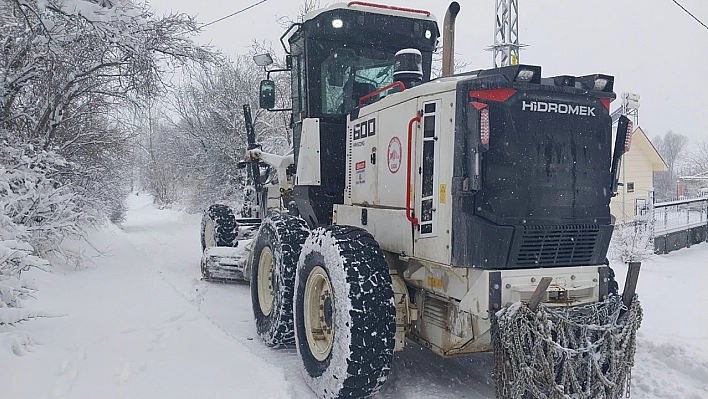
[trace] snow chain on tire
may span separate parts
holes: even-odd
[[[231,208],[226,205],[220,204],[213,204],[204,212],[201,223],[201,240],[202,250],[209,246],[226,247],[233,247],[237,246],[238,230],[238,224]],[[207,242],[207,241],[213,238],[213,242]]]
[[[628,310],[624,305],[620,296],[612,295],[606,301],[589,305],[564,308],[541,305],[535,313],[525,305],[517,303],[492,314],[492,340],[495,358],[494,378],[497,399],[565,399],[569,398],[586,399],[618,399],[628,395],[636,346],[636,333],[642,321],[642,308],[636,294]]]
[[[299,218],[276,212],[271,212],[262,222],[255,241],[250,281],[252,304],[257,332],[267,346],[276,347],[291,345],[295,343],[292,312],[294,284],[296,269],[301,247],[310,233],[305,221]],[[271,272],[263,273],[260,267],[264,265],[270,261]],[[272,296],[272,303],[262,303],[262,298]],[[261,280],[261,276],[272,279],[269,284]],[[265,286],[269,293],[261,292]],[[261,259],[265,257],[270,257],[270,259]],[[264,312],[264,308],[270,311]]]
[[[368,232],[359,228],[337,225],[313,230],[303,247],[299,260],[295,288],[295,327],[297,348],[304,366],[304,377],[311,389],[321,398],[367,398],[377,393],[389,374],[395,343],[395,308],[392,284],[385,258],[378,244]],[[306,301],[315,301],[319,298],[307,292],[308,287],[317,286],[314,279],[329,287],[323,291],[320,318],[308,321],[311,331],[306,331],[306,316],[319,308],[311,306],[306,310]],[[331,337],[331,344],[316,346],[314,353],[312,339],[317,333],[321,337]],[[312,326],[319,323],[318,329]]]

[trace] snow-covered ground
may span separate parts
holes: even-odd
[[[105,252],[80,270],[60,269],[52,274],[34,272],[25,274],[40,288],[36,300],[24,301],[27,307],[58,316],[31,321],[12,330],[0,330],[0,398],[16,399],[40,398],[314,398],[300,375],[299,358],[294,350],[271,350],[259,343],[251,316],[249,286],[208,283],[200,280],[199,216],[154,208],[148,195],[131,196],[131,209],[122,229],[113,227],[90,233],[93,245]],[[708,244],[700,244],[644,263],[638,289],[645,309],[633,375],[632,398],[708,399],[708,296],[705,289],[708,277]],[[492,355],[484,354],[444,360],[410,342],[406,350],[395,357],[392,375],[378,397],[394,399],[448,398],[493,399]],[[622,265],[614,265],[618,274],[623,276],[627,269]]]

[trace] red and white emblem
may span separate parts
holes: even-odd
[[[397,137],[393,137],[390,141],[388,145],[387,158],[389,171],[394,174],[400,169],[402,157],[402,147],[400,139]]]

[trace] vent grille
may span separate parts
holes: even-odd
[[[425,322],[439,327],[443,329],[447,329],[448,311],[447,303],[433,297],[426,295],[424,299],[423,309],[423,313],[422,317]]]
[[[533,267],[562,265],[567,266],[578,266],[586,264],[592,261],[600,230],[599,225],[567,225],[563,226],[524,226],[522,240],[515,258],[516,265]]]

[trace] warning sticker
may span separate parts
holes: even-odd
[[[428,285],[433,288],[440,289],[441,291],[442,287],[442,280],[437,278],[431,277],[429,276],[427,279]]]
[[[388,147],[388,151],[387,155],[388,165],[389,171],[394,174],[400,169],[402,158],[402,147],[400,139],[397,137],[393,137],[390,141]]]
[[[366,180],[365,172],[366,168],[366,161],[360,161],[355,164],[356,173],[356,180],[355,184],[364,184]]]

